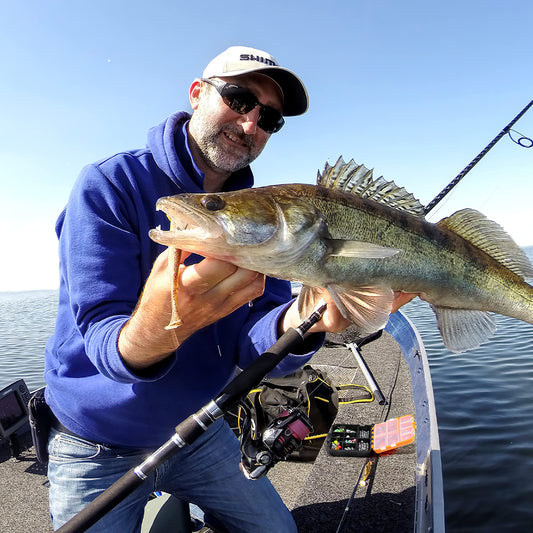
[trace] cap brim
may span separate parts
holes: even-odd
[[[302,81],[291,71],[282,67],[262,66],[252,69],[246,69],[239,71],[228,72],[223,74],[211,74],[211,77],[217,76],[237,76],[257,72],[268,76],[276,82],[281,88],[284,96],[283,113],[284,116],[295,116],[300,115],[306,112],[309,106],[309,101],[307,91]]]

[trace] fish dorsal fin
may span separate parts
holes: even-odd
[[[398,210],[406,211],[421,218],[424,214],[424,207],[412,194],[407,192],[404,187],[399,187],[392,181],[387,181],[382,176],[375,180],[373,178],[373,170],[369,170],[363,165],[357,164],[353,159],[346,163],[340,156],[335,165],[326,164],[322,174],[317,173],[317,184],[324,187],[336,189],[359,196],[366,199],[370,199]]]
[[[438,222],[436,226],[452,231],[479,248],[513,272],[523,278],[533,278],[533,267],[526,254],[511,238],[499,224],[488,219],[478,211],[471,209],[463,209]]]

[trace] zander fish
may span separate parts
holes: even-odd
[[[516,318],[533,324],[533,287],[524,280],[533,276],[533,268],[527,257],[499,225],[472,209],[461,210],[435,224],[425,221],[422,206],[410,193],[381,177],[376,180],[365,166],[339,159],[333,167],[327,164],[316,185],[298,184],[277,185],[222,193],[184,194],[158,199],[157,209],[163,210],[172,222],[171,230],[152,229],[149,236],[156,242],[225,261],[278,278],[300,282],[304,285],[298,299],[301,315],[307,315],[321,297],[320,292],[327,290],[344,316],[352,320],[363,334],[382,329],[388,320],[395,291],[419,293],[434,309],[444,344],[452,351],[461,352],[475,347],[488,339],[496,329],[494,318],[487,312],[494,312]]]

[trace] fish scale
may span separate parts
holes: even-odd
[[[408,191],[381,177],[374,181],[371,170],[352,161],[346,163],[340,157],[334,166],[326,164],[324,172],[318,176],[317,185],[295,184],[278,185],[212,194],[183,194],[160,199],[156,207],[164,211],[172,222],[171,230],[152,229],[149,236],[158,243],[230,262],[238,266],[304,284],[298,302],[301,315],[308,315],[326,289],[343,315],[353,321],[363,335],[384,328],[392,307],[395,291],[418,293],[432,305],[445,346],[457,353],[476,347],[490,338],[496,327],[490,311],[533,323],[533,289],[523,278],[533,275],[533,268],[525,254],[498,225],[473,209],[464,209],[434,224],[423,219],[424,207]]]

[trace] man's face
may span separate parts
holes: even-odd
[[[258,127],[259,106],[243,116],[233,111],[225,104],[215,88],[197,79],[192,85],[190,93],[193,113],[189,126],[189,132],[200,150],[198,156],[203,160],[196,163],[202,168],[202,163],[215,173],[230,174],[250,164],[262,151],[270,135]],[[282,97],[279,87],[267,76],[254,73],[237,77],[219,78],[226,83],[230,82],[250,90],[262,104],[270,106],[280,111],[282,110]]]

